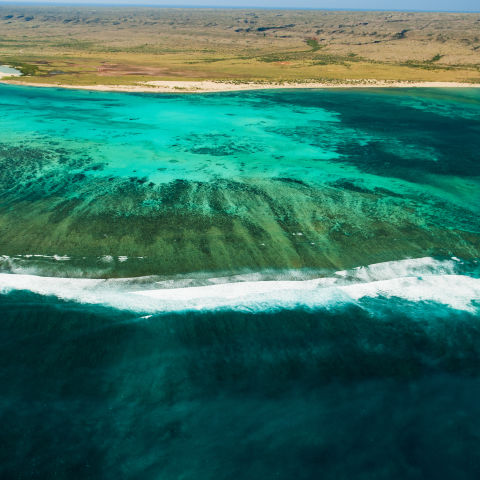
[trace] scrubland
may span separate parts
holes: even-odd
[[[74,85],[129,85],[156,80],[195,81],[205,80],[266,83],[273,82],[355,82],[367,80],[420,82],[427,81],[480,83],[480,13],[375,12],[302,10],[180,9],[168,8],[25,6],[0,6],[0,62],[18,67],[26,75],[20,80],[32,83]]]

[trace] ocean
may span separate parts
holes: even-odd
[[[480,475],[480,220],[480,89],[408,89],[280,90],[209,94],[125,94],[0,85],[0,478],[165,479],[477,479]]]

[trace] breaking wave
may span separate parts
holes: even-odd
[[[157,277],[107,279],[64,278],[5,273],[0,274],[0,293],[7,294],[14,291],[28,291],[33,293],[86,304],[102,305],[130,311],[154,313],[189,311],[211,311],[221,309],[248,312],[263,312],[281,309],[305,308],[309,309],[326,308],[341,304],[358,303],[367,298],[397,298],[417,302],[434,302],[459,310],[474,312],[479,311],[480,289],[480,266],[478,261],[464,262],[457,258],[442,260],[427,257],[387,262],[335,272],[330,275],[313,278],[298,279],[301,275],[297,270],[288,278],[288,272],[282,272],[277,275],[256,273],[204,279],[179,279],[161,280]]]

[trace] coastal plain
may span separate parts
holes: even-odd
[[[48,85],[82,86],[141,85],[147,90],[153,87],[145,82],[166,81],[176,82],[175,90],[181,91],[183,81],[210,81],[242,84],[285,85],[294,83],[339,84],[353,84],[375,82],[453,82],[480,84],[480,15],[475,13],[375,12],[303,10],[132,8],[111,8],[86,6],[64,7],[2,5],[0,9],[0,63],[18,67],[26,76],[14,81]]]

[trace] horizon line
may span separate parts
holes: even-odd
[[[290,10],[297,11],[301,10],[310,11],[341,11],[364,12],[396,12],[429,13],[480,13],[480,10],[450,10],[418,9],[406,9],[360,8],[298,7],[251,6],[249,5],[234,5],[230,6],[218,5],[202,5],[180,4],[182,5],[156,3],[148,4],[123,3],[79,2],[74,1],[70,2],[51,0],[53,1],[4,1],[0,0],[0,6],[12,5],[25,6],[36,6],[51,7],[56,6],[89,7],[112,8],[112,7],[121,8],[127,7],[134,8],[160,8],[183,9],[219,9],[226,10],[230,9],[235,10],[243,9],[256,10]]]

